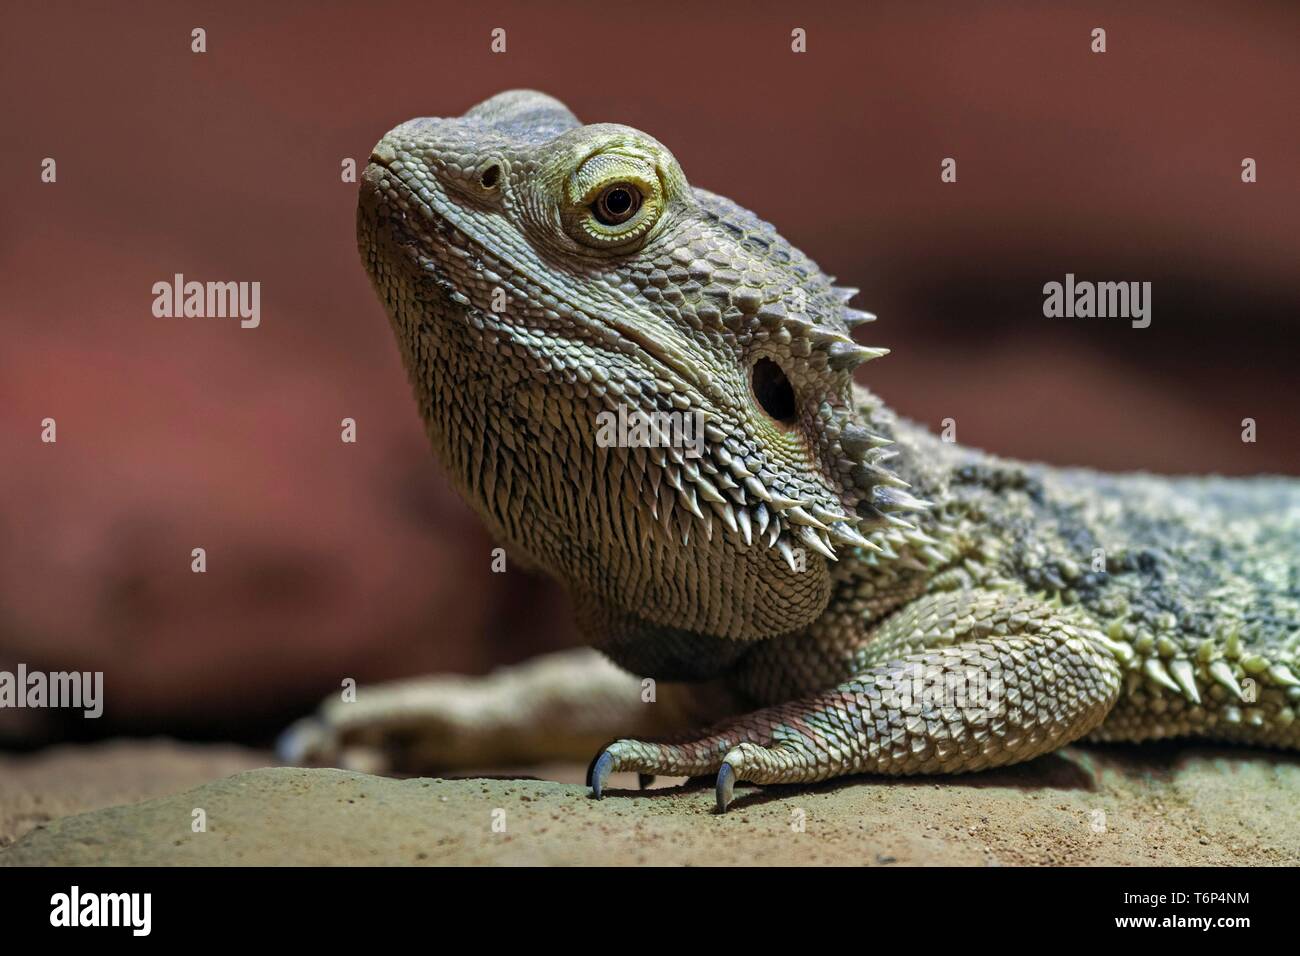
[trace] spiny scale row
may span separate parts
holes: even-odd
[[[1193,655],[1188,657],[1174,640],[1166,635],[1155,637],[1149,634],[1134,636],[1132,626],[1123,618],[1118,618],[1109,624],[1102,642],[1136,676],[1139,672],[1152,682],[1184,697],[1194,704],[1202,703],[1197,682],[1198,673],[1223,687],[1239,701],[1246,702],[1246,695],[1241,682],[1245,677],[1267,677],[1272,684],[1286,688],[1293,699],[1300,699],[1300,679],[1289,664],[1274,660],[1243,647],[1238,629],[1228,628],[1218,639],[1206,638],[1199,642]]]
[[[792,349],[792,353],[806,357],[816,352],[824,355],[829,368],[835,371],[851,371],[862,364],[888,354],[889,349],[859,345],[849,334],[830,325],[819,324],[801,313],[789,313],[781,302],[757,303],[744,294],[749,290],[738,290],[732,293],[732,302],[740,308],[746,324],[766,332],[769,339],[788,346],[803,345]],[[873,314],[843,306],[839,310],[839,317],[850,330],[875,318]],[[845,288],[843,292],[849,296],[857,291]]]
[[[741,455],[728,449],[728,436],[714,422],[705,422],[704,431],[709,443],[707,455],[693,460],[679,447],[634,447],[629,449],[635,486],[666,531],[677,533],[688,546],[692,521],[683,519],[686,514],[702,525],[707,539],[711,540],[715,515],[727,530],[751,547],[756,541],[776,550],[793,570],[799,569],[794,548],[803,547],[836,561],[836,545],[860,548],[872,555],[899,561],[908,553],[921,556],[931,566],[948,560],[938,541],[900,516],[900,512],[924,510],[930,504],[909,494],[900,478],[874,463],[869,475],[891,483],[871,485],[856,514],[809,499],[784,494],[765,483],[766,469],[754,472]],[[865,536],[859,528],[867,522],[880,526]]]

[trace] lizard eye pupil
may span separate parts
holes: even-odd
[[[614,215],[623,215],[631,206],[632,202],[630,194],[626,190],[620,189],[616,189],[611,191],[606,195],[605,202],[605,210]]]
[[[637,188],[625,183],[618,183],[604,189],[591,208],[598,221],[606,225],[617,225],[627,221],[636,213],[641,204],[641,193]]]
[[[796,401],[793,387],[781,367],[774,361],[764,358],[755,363],[752,372],[752,388],[759,405],[771,418],[780,423],[787,424],[792,423],[796,416]]]

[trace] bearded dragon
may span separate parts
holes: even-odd
[[[1192,737],[1287,748],[1300,746],[1299,482],[1278,477],[1237,480],[1105,474],[1015,462],[945,441],[893,414],[853,373],[886,353],[852,338],[874,315],[849,306],[857,290],[839,286],[765,222],[726,198],[689,185],[672,152],[649,135],[621,124],[582,125],[561,102],[532,90],[495,95],[458,118],[409,120],[376,144],[360,185],[358,236],[361,259],[388,314],[436,457],[515,564],[549,573],[569,591],[581,629],[600,654],[570,652],[479,679],[440,678],[372,689],[352,704],[332,703],[285,738],[290,759],[381,758],[384,764],[468,765],[595,752],[588,783],[599,798],[612,771],[714,778],[719,809],[727,809],[736,783],[806,783],[848,774],[957,773],[1025,761],[1076,740],[1137,741]],[[667,441],[598,441],[602,412],[693,420],[703,437],[694,449]]]

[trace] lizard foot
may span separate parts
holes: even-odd
[[[628,771],[638,773],[639,784],[643,790],[659,775],[686,777],[711,776],[720,768],[725,749],[714,748],[713,754],[695,752],[699,745],[659,743],[627,739],[622,739],[612,743],[599,752],[589,767],[588,782],[594,798],[599,799],[603,797],[610,773]]]
[[[608,738],[609,725],[623,728],[623,733],[649,735],[678,732],[698,719],[688,697],[665,684],[661,707],[647,708],[640,699],[640,682],[595,651],[580,649],[550,654],[479,677],[443,675],[358,688],[348,699],[334,695],[315,714],[295,723],[277,741],[277,754],[285,764],[333,766],[373,773],[423,773],[495,766],[508,767],[583,759]]]
[[[791,709],[788,705],[759,711],[723,724],[699,737],[666,742],[620,739],[602,749],[589,766],[588,781],[594,798],[602,798],[609,775],[614,772],[630,771],[639,773],[643,789],[656,775],[682,777],[716,777],[719,809],[725,810],[731,799],[736,780],[750,780],[753,774],[772,773],[776,768],[791,763],[799,748],[785,722]]]
[[[590,753],[592,737],[574,720],[567,724],[555,717],[571,710],[551,692],[557,675],[575,672],[563,660],[547,663],[542,659],[479,679],[446,675],[360,688],[350,702],[337,697],[326,701],[315,714],[298,721],[281,734],[275,745],[278,758],[286,764],[337,767],[371,773],[418,773],[477,766],[521,764],[569,752]],[[551,721],[543,728],[536,712],[544,709]],[[587,745],[578,750],[570,738]]]

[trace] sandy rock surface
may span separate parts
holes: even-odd
[[[133,803],[185,791],[225,776],[272,763],[271,755],[233,745],[192,745],[161,738],[153,740],[116,740],[94,745],[63,745],[48,748],[36,754],[0,754],[0,852],[26,833],[59,818],[119,804]]]
[[[960,778],[890,781],[862,777],[803,790],[745,788],[727,815],[714,814],[711,789],[665,781],[649,792],[617,791],[603,801],[590,800],[581,784],[581,767],[552,767],[539,771],[569,782],[523,778],[391,779],[344,771],[265,767],[266,755],[246,749],[150,742],[62,748],[39,755],[0,760],[0,864],[698,864],[1077,864],[1294,865],[1300,862],[1300,757],[1208,748],[1073,748],[1023,766]],[[207,833],[191,831],[194,809],[206,811]]]

